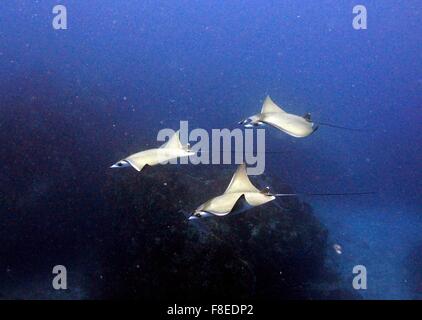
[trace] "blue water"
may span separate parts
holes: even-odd
[[[37,283],[45,260],[54,263],[78,252],[78,234],[88,234],[100,224],[91,214],[97,205],[95,186],[87,191],[83,188],[99,178],[97,174],[127,152],[138,151],[140,146],[155,145],[156,132],[163,127],[178,128],[180,120],[188,120],[192,128],[234,128],[238,121],[257,112],[267,94],[288,111],[300,115],[311,112],[314,120],[358,128],[369,128],[364,133],[324,127],[305,139],[297,139],[266,127],[266,150],[280,152],[267,154],[265,175],[277,177],[297,190],[306,192],[375,191],[375,195],[362,198],[306,199],[314,207],[314,213],[329,230],[329,243],[342,245],[343,253],[333,257],[346,283],[351,283],[353,265],[362,264],[369,270],[368,290],[358,292],[366,299],[420,299],[422,290],[421,275],[415,276],[412,262],[422,254],[421,219],[422,107],[422,53],[421,2],[410,0],[403,3],[395,1],[275,1],[265,0],[237,1],[110,1],[63,1],[68,11],[68,30],[54,30],[50,24],[54,16],[51,11],[57,1],[3,1],[0,5],[0,75],[1,104],[0,137],[5,150],[2,156],[1,188],[7,191],[7,207],[0,212],[2,240],[1,272],[15,272],[0,291],[5,298],[37,298],[26,291],[21,276],[36,289],[47,285]],[[77,195],[91,209],[71,216],[49,207],[46,199],[57,189],[57,180],[68,178],[72,180],[63,189],[63,204],[68,194]],[[354,30],[352,9],[355,4],[364,4],[368,11],[368,30]],[[49,259],[33,255],[39,246],[52,249]],[[78,280],[80,287],[71,298],[90,298],[83,288],[84,280]],[[39,288],[39,298],[56,297]],[[78,279],[96,266],[90,265],[80,271]],[[12,215],[20,208],[25,208],[24,215]],[[81,265],[69,257],[69,264]],[[60,133],[54,128],[65,128]],[[91,252],[93,261],[97,252]]]

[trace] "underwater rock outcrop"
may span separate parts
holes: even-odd
[[[313,215],[310,206],[293,198],[276,200],[266,205],[238,215],[188,222],[185,213],[212,197],[224,191],[236,167],[218,166],[157,166],[139,173],[134,170],[109,170],[108,166],[131,150],[136,151],[151,140],[146,129],[141,136],[137,125],[114,126],[120,115],[114,104],[104,105],[103,93],[91,87],[84,95],[71,89],[60,91],[50,79],[32,74],[29,83],[22,78],[5,86],[7,94],[1,96],[3,132],[13,132],[13,139],[8,135],[2,135],[2,180],[0,238],[2,242],[0,249],[0,269],[9,271],[0,275],[3,298],[38,298],[140,298],[156,300],[202,300],[215,297],[227,300],[231,298],[277,299],[350,297],[349,293],[338,293],[340,281],[326,264],[327,236],[327,231]],[[51,268],[58,263],[65,265],[69,271],[69,290],[64,293],[42,290],[51,284]],[[253,183],[262,187],[269,185],[274,192],[290,192],[289,188],[275,179],[266,181],[252,176]],[[31,281],[34,291],[29,290],[26,280],[21,287],[22,279],[40,279],[40,274],[43,280]],[[59,99],[56,92],[63,92]]]
[[[106,200],[105,209],[112,226],[109,231],[113,240],[104,254],[101,295],[106,298],[121,298],[192,301],[216,298],[223,299],[311,299],[322,295],[316,291],[314,284],[326,281],[337,281],[331,270],[327,271],[324,265],[327,242],[327,231],[313,215],[311,207],[295,198],[271,203],[238,215],[206,218],[195,221],[187,221],[187,214],[210,197],[223,192],[232,175],[233,168],[210,166],[205,169],[173,165],[150,168],[141,174],[130,170],[109,173],[103,190]],[[277,192],[290,192],[289,187],[274,181],[265,181]],[[258,185],[265,183],[252,178]]]

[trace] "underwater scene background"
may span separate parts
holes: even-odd
[[[0,299],[127,299],[200,301],[214,298],[271,300],[294,299],[422,299],[421,172],[422,34],[420,1],[270,1],[196,1],[188,0],[166,1],[49,1],[1,1],[0,6],[0,163]],[[303,197],[277,200],[239,215],[212,218],[191,223],[184,214],[225,189],[237,165],[160,165],[139,173],[131,168],[113,170],[108,167],[129,154],[157,146],[156,135],[161,128],[179,128],[179,120],[188,120],[190,128],[235,128],[238,121],[258,111],[266,94],[292,113],[302,115],[310,111],[314,120],[370,130],[359,132],[323,127],[307,138],[298,139],[266,126],[266,165],[264,175],[250,177],[253,182],[280,192],[324,192],[375,191],[373,195],[358,197]],[[54,290],[51,284],[54,265],[67,266],[68,290]],[[364,4],[369,15],[366,30],[355,30],[352,25],[354,5]],[[59,3],[67,7],[68,29],[54,30],[52,8]],[[356,264],[367,267],[367,290],[355,290],[352,284]]]

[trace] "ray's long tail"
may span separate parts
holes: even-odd
[[[342,126],[337,125],[329,123],[323,122],[318,122],[316,123],[320,126],[325,126],[334,128],[339,129],[347,130],[352,131],[367,132],[372,130],[365,128],[354,128]]]
[[[377,192],[360,192],[340,193],[308,193],[304,192],[306,193],[296,193],[282,194],[284,193],[273,194],[273,196],[280,197],[301,196],[299,195],[310,196],[348,196],[367,195],[374,194]]]

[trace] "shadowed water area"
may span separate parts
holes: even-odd
[[[98,298],[199,301],[212,298],[277,300],[288,299],[420,299],[422,294],[421,257],[421,130],[421,59],[420,4],[414,0],[403,4],[392,1],[367,1],[368,30],[353,30],[353,3],[329,1],[231,1],[227,2],[157,1],[67,1],[69,29],[56,31],[51,26],[53,1],[25,1],[1,2],[0,8],[0,83],[0,242],[0,299],[93,299]],[[226,190],[236,165],[160,165],[138,172],[130,168],[112,170],[109,166],[132,153],[159,146],[156,135],[161,128],[178,129],[180,121],[187,120],[191,129],[236,128],[239,121],[258,112],[267,94],[288,111],[301,116],[310,111],[314,120],[349,127],[369,129],[364,133],[325,127],[306,138],[296,139],[270,127],[265,127],[266,149],[264,175],[250,177],[259,189],[269,186],[272,192],[377,192],[372,196],[331,198],[303,197],[282,198],[240,214],[188,222],[187,216],[202,203]],[[68,291],[52,289],[52,267],[61,264],[68,269]],[[368,290],[354,290],[352,268],[359,264],[368,267]]]

